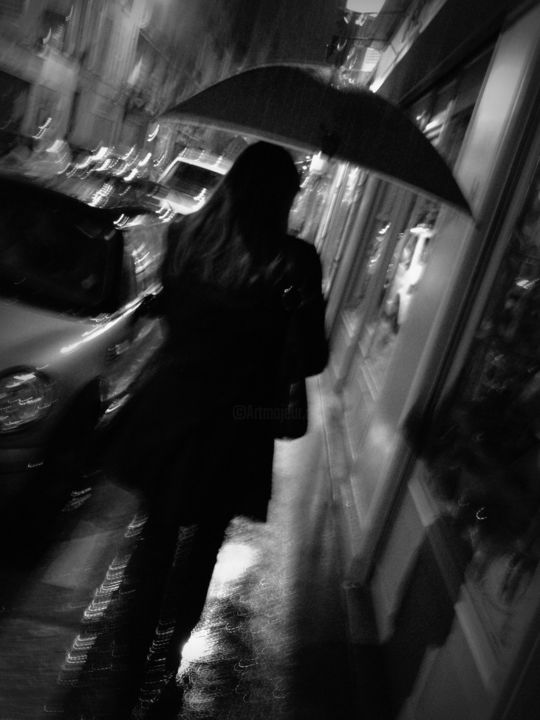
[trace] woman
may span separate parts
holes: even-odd
[[[325,333],[320,261],[313,246],[287,235],[288,215],[300,181],[290,153],[277,146],[260,142],[246,148],[202,210],[184,218],[171,228],[163,272],[163,290],[151,311],[164,317],[168,338],[154,373],[135,403],[109,462],[119,479],[143,491],[148,515],[138,561],[146,586],[138,594],[140,612],[136,635],[129,638],[142,649],[150,644],[157,624],[167,625],[167,669],[175,676],[180,659],[181,646],[200,617],[216,557],[228,523],[236,514],[265,521],[271,489],[274,442],[282,410],[281,397],[289,382],[321,372],[326,365],[328,351]]]

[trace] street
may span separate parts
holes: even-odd
[[[322,432],[314,404],[311,430],[303,440],[277,443],[274,493],[267,524],[236,518],[230,526],[215,569],[203,617],[185,647],[178,680],[183,690],[183,700],[164,717],[192,720],[199,718],[241,719],[272,718],[350,718],[354,702],[353,680],[341,594],[340,561],[330,499],[330,490],[324,470]],[[63,532],[31,571],[4,570],[0,665],[0,720],[100,718],[117,720],[123,690],[130,680],[117,634],[129,615],[138,579],[128,565],[146,521],[133,494],[102,478],[93,490],[67,508]],[[145,718],[164,683],[158,648],[154,648],[139,690],[135,717]]]

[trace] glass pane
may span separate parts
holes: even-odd
[[[2,199],[0,217],[0,274],[2,278],[2,292],[38,306],[70,313],[90,314],[103,304],[108,273],[108,247],[105,233],[111,229],[92,215],[70,211],[67,206],[55,206],[53,202],[37,198],[29,193],[26,197],[3,188],[0,192]]]
[[[439,410],[425,438],[413,421],[408,425],[414,442],[423,441],[419,452],[426,458],[426,481],[443,512],[453,519],[470,545],[473,561],[470,569],[485,595],[489,579],[488,605],[493,607],[503,602],[512,602],[537,565],[540,552],[540,392],[540,173],[539,169],[512,233],[487,304],[461,375],[451,395]]]
[[[319,248],[323,269],[323,284],[325,293],[329,292],[337,267],[340,261],[344,243],[354,216],[354,212],[360,200],[364,187],[365,173],[357,166],[350,166],[344,163],[341,181],[336,191],[335,209],[320,241]]]

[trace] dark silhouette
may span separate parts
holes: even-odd
[[[181,647],[200,617],[217,555],[231,518],[241,515],[264,522],[271,493],[274,444],[284,414],[283,396],[289,383],[323,371],[328,357],[319,255],[311,245],[286,233],[289,211],[300,184],[292,156],[281,147],[258,142],[245,149],[204,207],[171,226],[163,269],[163,291],[142,310],[165,318],[166,342],[151,376],[123,416],[105,457],[106,472],[141,494],[147,518],[122,582],[135,592],[123,592],[109,607],[108,641],[110,652],[96,644],[85,665],[91,688],[95,686],[91,668],[104,667],[103,653],[124,659],[119,677],[121,686],[114,694],[117,707],[108,709],[103,717],[125,718],[135,701],[153,712],[177,691],[174,680],[181,657]],[[152,702],[164,686],[155,680],[156,672],[169,681],[158,702]],[[74,707],[79,708],[84,692],[80,684]]]

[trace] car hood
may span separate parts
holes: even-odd
[[[0,345],[0,372],[6,368],[18,365],[29,365],[36,366],[48,363],[50,349],[54,347],[56,351],[64,345],[68,346],[75,342],[94,327],[93,321],[50,312],[12,301],[0,300],[0,326],[1,330]]]

